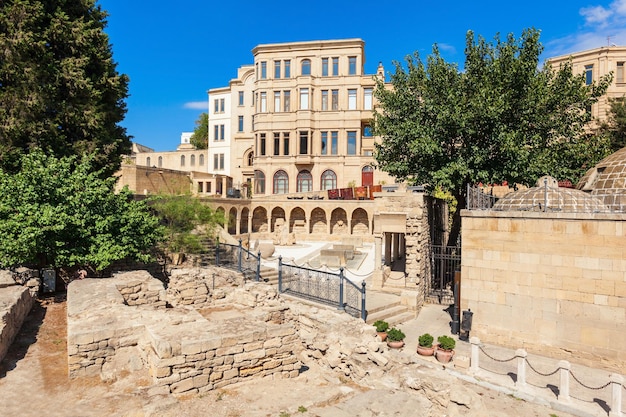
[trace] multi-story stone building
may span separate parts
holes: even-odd
[[[373,167],[374,137],[370,126],[374,101],[375,77],[384,77],[384,69],[380,64],[376,74],[364,74],[364,42],[359,39],[299,42],[260,45],[253,49],[254,64],[240,67],[237,78],[231,81],[229,87],[209,89],[209,158],[212,162],[210,173],[222,174],[229,178],[230,186],[250,190],[253,195],[287,194],[393,182],[392,178]]]
[[[608,98],[623,97],[626,93],[626,80],[624,70],[624,64],[626,61],[626,46],[608,46],[577,52],[571,54],[549,58],[547,62],[555,68],[568,61],[571,60],[573,74],[585,74],[585,80],[588,85],[610,72],[613,72],[613,80],[609,86],[606,94],[602,96],[596,104],[592,106],[591,112],[594,120],[599,121],[605,120],[609,111]]]

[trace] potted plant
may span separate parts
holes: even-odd
[[[387,331],[389,327],[389,324],[385,321],[381,320],[377,320],[377,321],[373,323],[373,325],[376,329],[376,331],[381,339],[381,341],[385,341],[387,337]]]
[[[433,345],[434,337],[428,333],[426,333],[419,336],[418,340],[417,353],[424,356],[433,356],[435,349]]]
[[[456,342],[454,338],[447,336],[443,335],[438,337],[438,346],[435,352],[435,356],[437,360],[443,363],[447,363],[451,361],[454,354],[454,350]]]
[[[400,329],[392,328],[387,331],[387,344],[389,347],[398,349],[404,346],[404,341],[405,335]]]

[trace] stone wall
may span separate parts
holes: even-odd
[[[472,333],[484,342],[516,348],[522,347],[530,351],[560,358],[565,354],[584,364],[599,366],[618,371],[626,368],[626,261],[623,256],[626,245],[626,215],[506,212],[478,211],[463,211],[462,265],[461,297],[463,309],[471,309],[473,313]]]
[[[207,300],[194,306],[210,308],[202,311],[180,307],[166,308],[164,285],[144,271],[118,274],[108,279],[87,279],[73,281],[68,287],[68,360],[70,377],[99,375],[105,379],[115,379],[125,371],[130,372],[148,368],[153,381],[150,394],[176,393],[195,393],[222,387],[250,377],[274,375],[285,378],[297,376],[301,366],[296,356],[300,346],[294,325],[284,320],[284,308],[279,306],[276,293],[271,287],[260,284],[262,291],[243,287],[230,287],[230,291],[212,291]],[[174,281],[186,285],[192,282],[201,283],[203,275],[207,281],[213,272],[202,274],[197,270],[191,270],[186,278],[183,271],[176,272]],[[264,305],[263,309],[241,312],[232,305]],[[233,271],[224,270],[219,279],[220,283],[231,282]],[[196,293],[176,300],[181,303],[197,299]],[[209,283],[205,282],[199,288],[209,288]],[[216,308],[216,299],[221,303]]]
[[[223,299],[226,295],[225,288],[231,288],[243,284],[243,276],[237,272],[212,266],[214,267],[186,269],[172,269],[167,290],[167,296],[168,302],[175,306],[187,306],[197,308],[201,308],[209,306],[219,299]]]

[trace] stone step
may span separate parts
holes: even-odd
[[[415,314],[411,312],[404,306],[398,304],[385,309],[374,312],[368,311],[367,323],[372,324],[378,320],[383,320],[388,322],[390,326],[393,326],[416,317]]]
[[[400,301],[398,300],[399,301],[391,302],[375,307],[368,307],[368,314],[370,315],[396,307],[401,305]]]

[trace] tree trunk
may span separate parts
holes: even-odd
[[[452,222],[446,246],[451,247],[456,247],[458,244],[460,247],[461,231],[461,218],[460,211],[466,207],[466,199],[464,194],[461,190],[454,193],[454,197],[457,201],[457,205],[456,210],[452,218]]]

